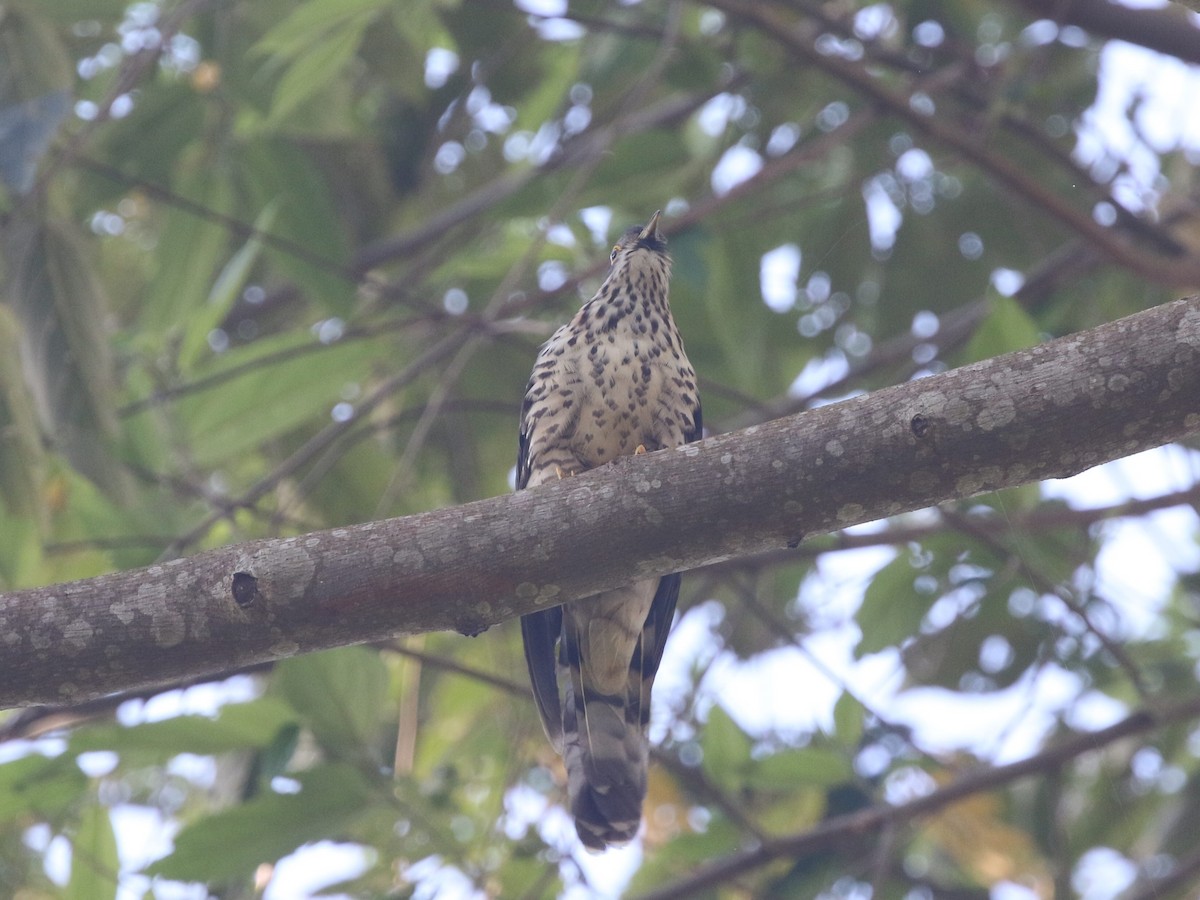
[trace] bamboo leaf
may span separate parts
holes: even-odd
[[[72,838],[71,873],[64,895],[64,900],[102,900],[115,897],[118,889],[120,868],[116,839],[109,811],[106,807],[97,802],[85,806]]]
[[[25,379],[45,433],[52,436],[73,465],[107,491],[121,497],[128,489],[127,476],[106,448],[116,433],[113,374],[106,297],[75,229],[54,221],[14,221],[0,236],[0,245],[9,268],[9,298],[21,327],[20,348]]]
[[[271,203],[264,208],[254,223],[255,232],[224,266],[218,275],[204,304],[193,313],[185,331],[178,355],[179,367],[185,371],[190,370],[203,352],[208,349],[208,337],[226,316],[240,295],[262,250],[261,234],[270,231],[278,210],[278,203]]]
[[[351,21],[366,15],[372,15],[391,5],[391,0],[309,0],[295,7],[286,17],[266,33],[254,46],[252,52],[287,57],[297,56]]]
[[[355,54],[364,32],[374,17],[374,13],[364,13],[339,24],[332,34],[316,44],[307,52],[294,58],[277,85],[266,124],[270,127],[279,125],[302,104],[309,100],[328,85],[331,78],[336,75]]]
[[[227,245],[228,236],[225,228],[216,222],[202,217],[191,209],[172,208],[167,211],[159,242],[159,251],[138,322],[141,331],[164,338],[178,333],[181,322],[189,320],[192,314],[202,307]],[[224,169],[200,166],[180,178],[174,190],[182,196],[218,213],[227,213],[232,201],[232,191]]]
[[[0,469],[0,497],[14,516],[29,516],[43,528],[48,524],[48,508],[41,500],[42,485],[46,476],[46,460],[36,413],[26,386],[21,366],[19,322],[8,306],[0,305],[0,457],[6,462]]]

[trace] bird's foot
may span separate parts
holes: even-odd
[[[639,444],[636,448],[633,455],[643,455],[647,453],[647,450],[644,444]]]
[[[568,477],[573,477],[576,473],[569,470],[565,470],[560,466],[556,464],[554,468],[558,481]]]

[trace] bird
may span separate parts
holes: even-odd
[[[521,406],[516,489],[527,489],[602,466],[619,457],[681,446],[702,437],[702,413],[695,375],[667,301],[671,266],[658,210],[645,225],[628,228],[611,248],[609,272],[595,295],[540,348]],[[521,617],[524,651],[537,707],[549,740],[565,761],[569,807],[582,845],[592,852],[627,843],[637,835],[647,788],[649,699],[678,600],[680,574],[638,580],[612,590]]]

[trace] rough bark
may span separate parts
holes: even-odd
[[[821,533],[954,499],[1076,472],[1200,431],[1200,298],[1193,296],[1026,350],[672,450],[619,460],[610,466],[537,489],[408,517],[220,548],[171,562],[67,584],[0,594],[0,706],[74,701],[344,644],[445,628],[471,634],[548,604],[566,602],[643,577],[688,569],[775,547],[794,547],[807,534]]]

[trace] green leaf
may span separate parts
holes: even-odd
[[[862,705],[856,697],[848,691],[844,691],[835,704],[833,711],[834,729],[834,738],[841,747],[852,749],[858,748],[864,729],[864,710]]]
[[[294,57],[308,50],[311,45],[325,39],[329,32],[345,26],[347,22],[368,14],[373,14],[390,6],[393,0],[309,0],[298,6],[254,45],[253,52],[288,57]]]
[[[604,156],[588,182],[588,192],[585,196],[585,203],[611,203],[614,196],[628,198],[632,201],[633,209],[620,215],[614,224],[643,220],[652,213],[659,198],[670,196],[671,184],[680,179],[691,161],[677,132],[670,130],[658,130],[628,136],[625,140],[626,152]],[[757,274],[757,260],[753,266]]]
[[[55,28],[43,16],[41,4],[34,11],[6,5],[0,20],[0,109],[69,89],[72,83],[73,62]]]
[[[189,83],[180,81],[161,84],[158,89],[142,93],[128,116],[112,122],[96,135],[97,153],[120,168],[120,172],[143,179],[153,185],[174,186],[175,192],[212,209],[216,198],[200,191],[214,173],[210,165],[196,159],[199,147],[205,136],[206,100]],[[96,205],[119,201],[129,186],[108,177],[93,177],[95,197],[87,196],[87,202]],[[156,246],[156,256],[164,251],[170,252],[176,245],[169,243]],[[172,206],[168,215],[195,216],[194,212],[177,210]],[[180,250],[185,253],[193,248],[185,247]]]
[[[270,136],[245,143],[237,160],[237,178],[249,188],[247,201],[257,208],[269,205],[278,209],[271,231],[273,235],[291,242],[297,249],[269,244],[264,247],[263,258],[299,287],[307,298],[335,314],[346,315],[352,310],[355,284],[344,273],[343,268],[348,257],[348,245],[344,217],[329,189],[324,170],[314,160],[313,155],[294,141]]]
[[[172,504],[143,503],[130,506],[122,504],[99,490],[96,485],[71,469],[59,465],[52,468],[46,489],[47,501],[53,505],[53,526],[55,538],[64,541],[90,541],[100,535],[151,534],[165,530],[162,523],[179,514],[178,507]],[[151,562],[143,557],[146,552],[154,553],[153,548],[140,547],[113,551],[111,556],[96,549],[67,555],[50,555],[46,561],[54,566],[47,574],[47,581],[73,580],[112,571],[114,567],[130,567]]]
[[[159,240],[157,261],[138,323],[140,331],[160,335],[168,335],[179,330],[181,324],[202,308],[226,247],[228,236],[224,226],[200,216],[194,210],[171,207],[166,214],[166,221]],[[225,169],[201,163],[187,168],[174,187],[176,193],[217,213],[228,214],[232,200],[232,192]]]
[[[639,895],[653,888],[685,875],[696,867],[728,853],[728,848],[738,845],[743,836],[739,828],[718,814],[702,832],[686,833],[673,840],[660,852],[648,854],[645,862],[639,867],[629,885],[630,896]]]
[[[267,747],[288,724],[296,721],[296,712],[278,698],[265,697],[248,702],[223,706],[215,718],[195,715],[188,715],[130,726],[108,723],[79,729],[71,735],[69,746],[72,753],[100,750],[115,751],[125,759],[168,758],[178,753],[213,754],[242,749]]]
[[[16,821],[28,816],[49,817],[75,804],[87,785],[88,780],[75,764],[73,757],[66,755],[50,758],[34,754],[0,765],[0,821]]]
[[[46,526],[50,512],[42,500],[42,488],[46,475],[46,456],[32,398],[27,389],[21,365],[19,326],[10,308],[0,304],[0,457],[5,463],[0,469],[0,498],[12,516],[28,516],[33,524]],[[6,556],[5,540],[0,539],[0,555]]]
[[[252,268],[258,259],[262,248],[261,234],[270,230],[278,208],[278,203],[267,204],[254,223],[255,232],[222,269],[211,289],[205,303],[193,312],[188,323],[178,355],[179,367],[185,371],[192,368],[203,352],[207,350],[209,334],[221,323],[237,300],[248,279]]]
[[[277,126],[302,104],[324,89],[354,55],[362,39],[363,33],[374,17],[374,13],[365,13],[341,23],[334,33],[313,44],[309,50],[291,63],[277,85],[266,125]]]
[[[360,647],[345,647],[314,654],[285,659],[275,669],[274,685],[297,711],[325,750],[334,757],[356,760],[378,760],[380,755],[379,741],[383,717],[388,710],[387,693],[387,670],[377,652]]]
[[[518,111],[516,127],[536,131],[543,122],[551,119],[562,110],[572,84],[578,80],[580,65],[578,47],[564,43],[547,46],[539,56],[541,68],[535,87],[525,98]]]
[[[41,571],[39,567],[43,560],[42,536],[36,520],[31,516],[14,514],[7,509],[5,500],[0,496],[0,589],[12,589],[41,584]],[[5,472],[6,468],[0,468],[0,478]]]
[[[918,594],[914,588],[915,570],[907,554],[900,554],[877,573],[866,589],[863,602],[856,617],[862,633],[862,638],[855,649],[856,659],[887,648],[900,645],[907,639],[916,635],[932,598]]]
[[[299,347],[313,347],[311,336],[289,332],[278,338],[266,339],[211,359],[195,373],[198,377],[215,375],[243,365],[247,366],[238,377],[214,384],[213,389],[192,393],[180,400],[176,407],[180,421],[189,433],[191,451],[197,465],[216,465],[257,449],[266,441],[286,433],[305,423],[323,425],[329,421],[329,410],[339,401],[345,386],[365,378],[377,352],[375,343],[367,341],[348,341],[275,360],[271,355]],[[253,366],[255,360],[263,360],[262,366]]]
[[[756,761],[747,771],[745,783],[753,787],[768,790],[786,791],[801,785],[831,786],[849,780],[853,774],[851,763],[845,752],[826,748],[810,747],[806,749],[781,751]]]
[[[45,432],[57,442],[73,466],[114,496],[124,496],[128,489],[128,476],[106,449],[117,430],[114,399],[115,386],[112,353],[108,340],[108,305],[103,286],[90,261],[81,235],[75,227],[58,221],[42,221],[30,216],[7,223],[0,233],[0,249],[8,270],[6,298],[11,304],[25,338],[22,344],[22,370]]]
[[[34,6],[39,14],[64,26],[77,25],[81,22],[110,20],[106,24],[115,24],[115,20],[120,19],[129,7],[129,0],[17,0],[15,6]]]
[[[120,868],[115,835],[107,807],[93,801],[85,806],[72,838],[71,874],[63,896],[67,900],[100,900],[115,897],[118,889]]]
[[[716,784],[728,790],[738,787],[742,783],[744,770],[749,765],[752,746],[751,739],[722,707],[714,705],[710,711],[701,736],[701,748],[703,752],[702,767],[706,775]]]
[[[455,678],[426,674],[423,679],[436,678],[429,698],[439,711],[438,728],[421,730],[414,762],[414,774],[418,777],[427,777],[449,757],[465,758],[465,754],[486,755],[494,748],[494,741],[502,739],[500,730],[496,728],[496,690],[486,684],[468,679]]]
[[[963,362],[971,362],[994,357],[1009,352],[1034,346],[1041,342],[1042,334],[1034,321],[1019,303],[1011,297],[997,296],[990,299],[991,310],[975,332],[965,350]]]
[[[268,781],[272,778],[286,772],[301,738],[301,729],[297,723],[288,723],[285,727],[281,728],[272,741],[258,753],[255,762],[260,778]]]
[[[213,882],[249,875],[261,863],[274,862],[304,844],[341,832],[366,810],[376,792],[355,769],[342,763],[318,767],[296,775],[302,789],[295,794],[264,793],[240,805],[201,819],[184,828],[176,838],[173,852],[146,868],[146,874],[175,880]]]

